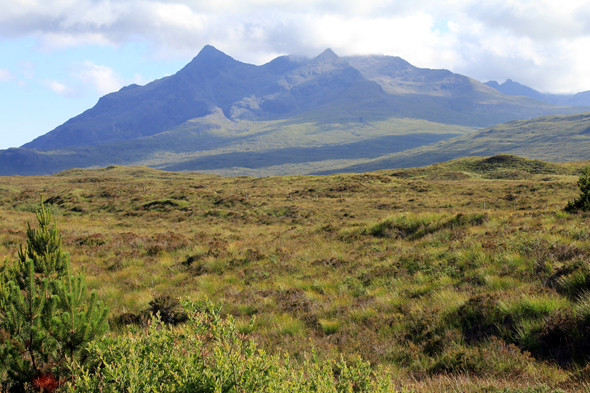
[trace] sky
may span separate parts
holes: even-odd
[[[177,72],[208,44],[243,62],[260,65],[284,54],[313,57],[329,47],[339,55],[380,54],[398,56],[419,67],[447,69],[482,81],[511,79],[543,92],[570,93],[590,90],[590,8],[585,0],[301,0],[0,0],[0,149],[20,146],[43,134],[95,105],[100,97],[131,83],[143,84]]]

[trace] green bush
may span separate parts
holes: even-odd
[[[176,327],[163,323],[158,316],[153,316],[149,325],[145,328],[132,327],[127,335],[107,338],[94,342],[88,346],[88,354],[93,363],[79,369],[74,379],[65,387],[68,392],[192,392],[323,392],[395,392],[390,376],[386,371],[380,368],[374,371],[368,362],[359,361],[351,366],[344,362],[321,361],[315,353],[298,364],[286,356],[269,355],[239,332],[232,317],[222,318],[216,308],[210,303],[184,301],[183,305],[189,318],[187,323]]]

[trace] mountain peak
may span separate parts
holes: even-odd
[[[337,55],[329,48],[328,48],[322,52],[322,53],[315,58],[318,60],[332,60],[339,59],[338,55]]]
[[[495,89],[499,91],[501,87],[501,85],[496,81],[487,81],[489,82],[485,82],[484,84]]]
[[[221,61],[229,61],[236,62],[236,60],[214,47],[210,45],[205,45],[193,60],[192,62],[197,61],[205,61],[211,63],[211,62],[218,63]]]
[[[213,46],[206,44],[197,55],[198,56],[205,56],[217,54],[224,54],[225,56],[225,53],[224,53]]]
[[[192,74],[196,72],[201,74],[206,73],[209,75],[216,72],[230,68],[241,63],[211,45],[205,45],[201,50],[179,73],[184,74],[188,73]]]

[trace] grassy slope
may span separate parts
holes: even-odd
[[[172,130],[153,136],[120,143],[47,152],[27,150],[17,159],[8,156],[17,152],[11,150],[0,152],[6,163],[0,170],[0,176],[26,170],[42,173],[49,168],[65,169],[75,167],[107,166],[112,164],[145,165],[176,171],[191,170],[208,171],[224,174],[252,174],[258,176],[301,173],[337,168],[361,162],[396,151],[400,151],[447,138],[472,132],[473,128],[433,123],[424,120],[404,119],[384,119],[367,122],[342,118],[320,120],[322,114],[314,113],[307,116],[285,121],[245,121],[231,122],[219,113],[190,121]]]
[[[524,121],[515,121],[491,127],[471,134],[439,142],[429,145],[375,159],[363,164],[344,168],[343,171],[361,172],[386,168],[394,168],[429,165],[459,157],[472,156],[486,156],[498,154],[510,154],[556,162],[583,160],[590,158],[590,112],[576,115],[546,116]]]
[[[207,297],[225,304],[223,312],[235,315],[242,330],[273,352],[290,352],[296,361],[314,345],[322,356],[352,358],[357,354],[373,362],[392,366],[399,382],[420,391],[497,391],[536,386],[537,391],[552,391],[549,386],[577,392],[585,386],[586,371],[579,370],[587,360],[572,368],[563,336],[556,321],[567,323],[576,315],[584,315],[582,297],[569,294],[559,282],[590,258],[588,215],[565,215],[559,210],[576,195],[576,176],[587,162],[556,164],[504,156],[489,158],[465,158],[424,168],[328,176],[243,177],[231,178],[191,173],[169,173],[141,167],[115,167],[91,170],[71,170],[49,177],[0,177],[0,259],[14,259],[40,193],[55,212],[75,269],[85,269],[89,282],[110,305],[113,322],[122,313],[139,313],[157,295]],[[252,331],[248,326],[251,316],[257,317]]]
[[[290,120],[232,122],[218,112],[204,118],[191,120],[172,130],[153,136],[115,144],[56,151],[11,150],[0,152],[3,162],[0,174],[35,172],[42,173],[49,168],[56,170],[74,167],[105,166],[113,164],[146,165],[160,169],[178,171],[196,171],[229,175],[243,175],[262,176],[307,173],[361,172],[386,168],[422,166],[464,156],[483,156],[503,153],[556,161],[582,160],[590,156],[589,130],[590,122],[588,114],[556,116],[545,116],[531,120],[510,122],[476,132],[472,128],[405,118],[378,119],[378,113],[363,112],[364,117],[352,112],[331,117],[321,112],[310,112]]]

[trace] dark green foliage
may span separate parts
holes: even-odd
[[[26,266],[28,260],[32,260],[35,274],[50,278],[61,277],[65,275],[69,261],[69,254],[63,251],[61,236],[55,223],[50,227],[52,219],[52,213],[44,207],[41,201],[41,208],[36,212],[39,229],[33,228],[29,224],[26,232],[27,238],[27,244],[26,249],[20,248],[18,255],[18,264],[16,268],[23,276],[24,281],[21,281],[21,287],[26,282],[28,273]]]
[[[107,319],[108,309],[97,301],[96,292],[92,291],[88,300],[86,283],[83,275],[73,276],[68,269],[62,281],[55,280],[51,282],[51,291],[53,295],[49,306],[46,311],[45,328],[55,340],[58,346],[56,355],[57,359],[67,359],[70,364],[77,362],[83,363],[83,354],[81,350],[84,345],[105,332],[107,328]]]
[[[55,349],[55,342],[50,337],[45,328],[47,315],[48,285],[47,279],[43,279],[40,284],[35,282],[33,271],[33,261],[28,261],[27,266],[29,271],[27,284],[23,291],[12,280],[7,284],[8,290],[6,305],[2,310],[2,316],[0,326],[8,334],[0,348],[0,360],[5,371],[10,385],[18,389],[26,383],[30,383],[36,374],[45,374],[51,371],[51,365],[49,356]]]
[[[565,211],[570,212],[583,211],[585,212],[590,211],[590,165],[583,170],[577,183],[580,190],[579,198],[573,201],[569,201],[567,205],[564,209]]]
[[[106,331],[107,308],[97,301],[95,292],[88,298],[84,275],[73,276],[70,270],[69,255],[62,250],[61,236],[54,225],[50,230],[51,214],[42,205],[37,214],[39,229],[27,228],[27,250],[20,249],[17,260],[12,267],[4,271],[2,277],[2,306],[0,310],[0,327],[4,334],[0,351],[0,363],[3,373],[3,385],[16,392],[25,391],[27,385],[41,391],[54,391],[74,369],[85,362],[84,348],[92,340]]]
[[[33,276],[38,277],[54,278],[61,277],[65,274],[69,263],[69,254],[63,251],[61,236],[55,223],[50,227],[52,216],[51,210],[45,208],[41,198],[41,207],[36,212],[39,229],[31,228],[29,223],[26,232],[27,244],[25,249],[21,246],[18,252],[18,259],[13,265],[5,261],[0,272],[0,308],[6,303],[7,297],[10,292],[8,284],[11,281],[16,282],[21,289],[25,289],[28,285],[30,270],[29,271],[28,261],[33,262]]]

